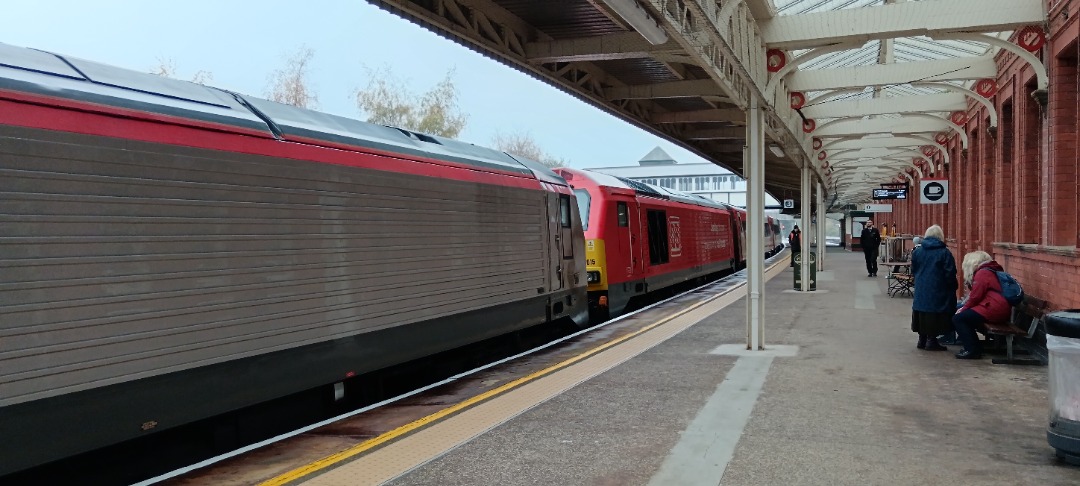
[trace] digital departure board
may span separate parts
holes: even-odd
[[[907,199],[908,188],[875,188],[873,191],[873,200],[898,199]]]

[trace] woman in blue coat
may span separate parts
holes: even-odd
[[[919,334],[917,348],[935,351],[943,351],[948,349],[939,343],[936,336],[952,331],[951,319],[956,310],[957,270],[954,257],[945,244],[942,227],[934,225],[926,230],[921,245],[912,252],[911,267],[914,279],[914,297],[912,307],[912,331]]]

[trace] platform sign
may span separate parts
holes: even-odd
[[[795,206],[795,201],[792,199],[785,199],[783,202],[783,208],[786,209],[793,209]]]
[[[922,179],[920,182],[920,204],[948,204],[948,179]]]
[[[892,204],[868,204],[863,205],[862,211],[866,212],[879,213],[892,213]]]

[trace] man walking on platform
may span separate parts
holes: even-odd
[[[793,229],[788,236],[789,245],[792,251],[791,267],[795,266],[796,255],[800,254],[801,250],[801,232],[797,224]]]
[[[872,219],[866,221],[860,237],[860,244],[862,247],[868,273],[868,277],[876,277],[878,268],[877,261],[879,247],[881,240],[881,236]]]

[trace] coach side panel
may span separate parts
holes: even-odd
[[[0,287],[4,312],[0,314],[0,406],[346,337],[535,297],[545,285],[543,191],[306,162],[21,128],[0,127]],[[543,308],[536,317],[510,324],[519,328],[543,321]]]

